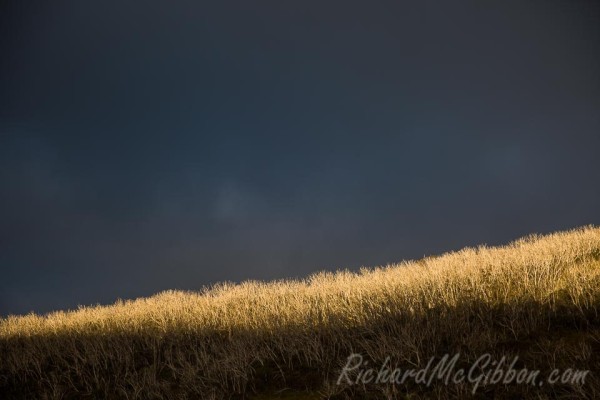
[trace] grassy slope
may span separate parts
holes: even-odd
[[[424,366],[429,358],[460,352],[465,366],[487,351],[497,358],[518,354],[524,366],[543,370],[569,367],[593,370],[584,388],[561,385],[533,388],[523,385],[492,385],[477,391],[481,398],[557,397],[594,398],[600,395],[600,384],[597,378],[600,368],[600,228],[589,227],[541,237],[524,238],[505,247],[468,249],[418,261],[361,271],[317,274],[301,281],[249,282],[238,285],[220,285],[200,293],[168,291],[149,298],[40,316],[32,315],[0,319],[0,398],[248,398],[273,398],[277,391],[282,398],[366,397],[381,398],[387,393],[399,398],[470,398],[471,384],[426,387],[413,384],[365,387],[333,385],[349,353],[358,352],[378,364],[391,355],[393,364],[401,367]]]

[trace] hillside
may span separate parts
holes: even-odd
[[[11,316],[0,321],[0,398],[109,399],[339,398],[599,398],[600,394],[600,228],[589,227],[543,236],[531,236],[502,247],[469,248],[435,257],[354,272],[319,273],[302,280],[218,285],[200,292],[167,291],[149,298],[44,315]],[[584,385],[560,381],[553,384],[484,384],[483,380],[445,383],[435,378],[429,385],[410,378],[398,384],[368,382],[355,384],[359,368],[353,369],[338,383],[351,354],[360,354],[369,366],[391,365],[401,369],[424,368],[432,357],[435,363],[447,355],[461,354],[456,366],[468,369],[485,353],[495,360],[519,358],[513,367],[539,371],[542,378],[555,370],[588,370]]]

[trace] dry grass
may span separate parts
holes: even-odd
[[[401,398],[471,398],[470,385],[446,385],[344,386],[335,385],[339,370],[351,352],[360,352],[376,364],[390,355],[395,366],[423,366],[429,358],[460,352],[465,365],[487,352],[497,356],[518,354],[526,367],[538,369],[566,368],[591,369],[592,375],[583,387],[557,385],[535,388],[522,385],[497,385],[480,388],[478,396],[502,398],[600,398],[600,385],[597,379],[600,349],[600,228],[588,227],[567,232],[524,238],[504,247],[467,249],[432,258],[354,272],[321,273],[300,281],[256,282],[218,285],[199,293],[168,291],[149,298],[44,315],[11,316],[0,321],[0,398],[120,398],[124,399],[195,398],[244,398],[285,389],[282,393],[305,393],[306,398],[348,397]]]

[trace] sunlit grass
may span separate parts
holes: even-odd
[[[0,395],[20,397],[77,398],[225,398],[235,394],[243,397],[275,388],[308,388],[321,396],[355,396],[364,389],[330,385],[351,350],[361,352],[374,361],[391,355],[397,363],[415,365],[431,357],[459,351],[469,360],[484,352],[518,354],[539,368],[549,367],[552,351],[555,365],[597,368],[598,357],[585,352],[585,345],[597,350],[600,341],[598,315],[600,300],[600,228],[588,227],[545,236],[532,236],[501,247],[468,248],[436,257],[354,272],[319,273],[302,280],[217,285],[201,292],[166,291],[149,298],[44,315],[11,316],[0,321]],[[396,395],[407,389],[416,396],[441,390],[449,397],[469,397],[467,387],[421,388],[393,388]],[[593,381],[585,388],[554,387],[540,393],[551,396],[562,393],[584,396],[587,390],[600,395],[600,387]],[[493,388],[498,396],[529,388]],[[557,350],[547,349],[567,337],[577,338]]]

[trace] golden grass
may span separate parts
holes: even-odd
[[[358,388],[333,385],[349,353],[358,351],[375,362],[389,356],[399,365],[420,365],[429,358],[460,351],[466,363],[487,352],[499,355],[517,354],[532,368],[544,369],[558,367],[598,370],[600,283],[600,229],[592,226],[545,236],[531,236],[502,247],[469,248],[435,257],[355,272],[320,273],[301,280],[217,285],[200,292],[167,291],[149,298],[44,315],[11,316],[0,321],[0,398],[232,398],[242,398],[279,388],[307,389],[321,397],[394,396],[471,398],[469,385],[421,387],[414,385]],[[493,386],[480,391],[481,396],[582,397],[600,396],[600,385],[594,380],[578,388],[557,385],[543,388]]]

